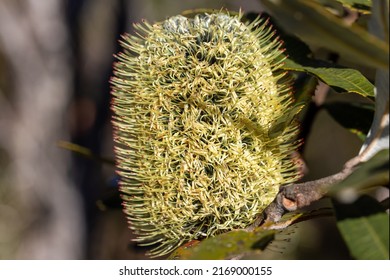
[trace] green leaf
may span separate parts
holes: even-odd
[[[359,94],[366,97],[374,97],[374,86],[358,71],[354,69],[345,68],[323,61],[306,58],[293,58],[291,59],[286,59],[283,69],[310,73],[311,74],[317,77],[325,83],[337,90],[340,91],[340,89],[345,91]],[[295,61],[291,60],[293,59],[298,59]]]
[[[368,14],[371,12],[372,2],[371,0],[336,0],[339,2],[345,7],[359,12],[364,14]]]
[[[339,102],[325,103],[323,106],[337,123],[341,125],[346,128],[351,132],[355,134],[363,141],[364,141],[369,130],[374,116],[374,104],[362,103]]]
[[[265,249],[270,242],[274,239],[275,231],[273,230],[264,230],[259,228],[252,232],[240,230],[231,231],[217,236],[206,239],[195,246],[191,246],[185,245],[174,252],[170,259],[181,259],[204,260],[216,260],[229,259],[241,256],[243,254],[255,250],[259,252]]]
[[[385,213],[378,202],[372,198],[367,196],[362,196],[352,204],[342,204],[334,203],[337,221],[337,225],[345,242],[349,249],[352,256],[356,259],[370,260],[389,259],[389,217],[387,213]]]
[[[369,14],[371,13],[372,1],[370,0],[315,0],[320,3],[326,7],[331,9],[333,11],[334,10],[338,12],[337,15],[343,15],[346,9],[352,10],[358,12],[362,14]]]
[[[202,8],[194,8],[196,9],[191,9],[185,10],[180,14],[182,15],[189,18],[194,18],[196,15],[205,13],[210,14],[219,13],[221,12],[226,13],[230,15],[236,15],[240,14],[236,11],[228,10],[224,9],[220,9]]]
[[[289,230],[290,226],[301,222],[321,217],[333,216],[333,210],[330,208],[320,208],[308,212],[300,213],[287,213],[277,222],[273,222],[269,221],[258,227],[253,230],[238,230],[232,231],[200,241],[194,240],[187,243],[176,250],[170,255],[169,259],[225,259],[238,258],[248,253],[261,253],[273,241],[279,237],[286,234]]]
[[[389,69],[389,52],[388,43],[385,42],[372,35],[363,29],[357,26],[349,26],[339,18],[330,13],[328,10],[315,1],[303,0],[281,0],[277,1],[267,0],[262,0],[263,3],[273,15],[277,18],[279,23],[287,30],[294,33],[304,40],[310,41],[318,46],[322,46],[336,52],[344,55],[355,62],[377,68]]]
[[[252,21],[256,18],[260,17],[264,19],[268,19],[277,31],[279,39],[283,41],[283,46],[286,48],[284,54],[289,58],[284,60],[284,66],[281,68],[288,71],[294,71],[307,73],[314,76],[335,89],[341,91],[351,92],[359,94],[363,96],[374,96],[374,86],[369,82],[365,76],[355,69],[351,69],[320,60],[309,58],[312,54],[309,47],[297,37],[290,34],[286,33],[284,29],[279,26],[277,21],[276,21],[266,13],[259,14],[253,13],[249,13],[244,16],[249,20]]]
[[[362,163],[358,166],[354,172],[341,182],[331,187],[328,194],[337,198],[342,201],[352,201],[359,195],[358,191],[372,187],[390,184],[389,183],[389,148],[381,151],[376,154],[366,162]]]
[[[302,104],[306,105],[311,102],[318,84],[318,79],[315,77],[310,75],[306,75],[303,77],[301,77],[295,81],[294,86],[294,94],[295,102],[298,104]]]
[[[94,154],[91,150],[87,148],[70,142],[64,141],[60,141],[57,143],[58,147],[65,149],[79,155],[91,160],[97,161],[97,162],[111,165],[115,165],[115,161],[112,159],[107,158]]]

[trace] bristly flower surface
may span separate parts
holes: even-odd
[[[249,24],[242,23],[242,15],[232,16],[222,13],[210,14],[200,14],[191,19],[181,16],[172,17],[163,22],[151,25],[146,22],[136,26],[137,36],[125,35],[122,42],[123,52],[118,54],[112,81],[112,102],[115,148],[118,172],[121,178],[120,186],[130,227],[137,235],[136,241],[146,245],[156,245],[150,252],[153,257],[168,254],[187,241],[209,237],[234,229],[244,228],[253,223],[257,216],[274,198],[280,186],[295,181],[299,174],[290,154],[296,149],[298,128],[293,119],[298,109],[293,104],[290,84],[285,82],[285,75],[280,71],[281,43],[276,39],[270,26],[258,20]]]

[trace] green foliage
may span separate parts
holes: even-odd
[[[350,132],[356,134],[363,142],[366,138],[366,136],[369,131],[374,115],[374,104],[368,103],[364,103],[338,102],[324,103],[324,107],[333,118],[341,125],[350,131]]]
[[[286,50],[284,54],[287,56],[282,67],[282,69],[289,71],[294,71],[307,73],[319,79],[339,92],[347,92],[356,93],[366,97],[374,97],[374,87],[372,84],[360,71],[332,63],[328,61],[312,58],[313,55],[308,45],[302,41],[297,37],[287,33],[280,27],[277,24],[273,23],[278,30],[278,36],[283,40]],[[256,15],[252,15],[250,17],[252,18]],[[261,16],[265,17],[268,15],[263,15]]]
[[[301,72],[306,72],[317,77],[325,83],[339,91],[356,93],[366,97],[374,97],[374,87],[358,70],[338,66],[328,62],[306,58],[299,61],[294,61],[290,59],[287,59],[283,68],[286,70],[298,71]]]
[[[367,196],[363,196],[351,204],[345,204],[335,203],[336,216],[338,221],[337,225],[346,243],[350,250],[351,255],[356,259],[376,260],[381,259],[389,259],[389,216],[375,199]]]
[[[372,6],[372,1],[370,0],[338,0],[344,7],[357,11],[361,13],[370,13],[370,10]]]
[[[389,259],[389,215],[385,212],[385,208],[376,200],[366,195],[360,195],[377,186],[389,184],[389,149],[381,151],[369,160],[359,165],[354,173],[353,173],[342,182],[333,186],[329,193],[334,197],[334,205],[337,221],[337,225],[348,247],[353,258],[358,259]]]
[[[60,141],[57,143],[58,147],[65,149],[83,157],[97,162],[100,163],[112,165],[115,165],[115,161],[112,159],[103,157],[95,154],[89,149],[85,147],[72,143],[65,141]]]
[[[257,227],[254,231],[236,230],[213,237],[207,239],[201,242],[190,242],[182,246],[170,255],[170,259],[231,259],[243,257],[245,255],[254,253],[258,256],[273,242],[290,231],[287,227],[297,223],[320,217],[324,217],[333,215],[333,210],[326,208],[322,208],[313,211],[302,213],[292,213],[286,214],[278,223],[268,222],[260,227]]]
[[[327,9],[333,13],[338,15],[346,13],[344,12],[346,11],[357,12],[363,15],[372,13],[371,12],[372,2],[371,0],[315,0],[322,5]]]
[[[348,26],[340,19],[332,14],[317,2],[309,0],[289,0],[275,1],[265,0],[261,2],[270,10],[272,14],[277,15],[278,23],[282,25],[285,29],[292,32],[297,35],[302,39],[310,42],[316,45],[325,47],[337,53],[344,55],[355,62],[364,65],[385,69],[389,67],[389,51],[388,44],[372,35],[367,31],[357,26]]]
[[[235,230],[213,237],[207,239],[196,246],[180,248],[170,257],[173,259],[185,259],[200,260],[211,259],[216,260],[229,259],[242,256],[244,254],[253,251],[260,252],[265,249],[274,238],[275,234],[275,230],[264,230],[260,229],[252,232],[241,230]]]

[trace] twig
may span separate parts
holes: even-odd
[[[361,157],[357,156],[346,163],[342,171],[333,175],[327,177],[312,181],[302,183],[286,185],[287,186],[281,186],[279,192],[274,200],[257,219],[254,224],[249,227],[248,230],[252,230],[266,222],[278,222],[284,214],[304,207],[324,197],[329,189],[329,187],[343,180],[353,172],[357,164],[361,162]]]

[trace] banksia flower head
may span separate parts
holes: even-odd
[[[285,75],[280,70],[281,44],[275,37],[271,27],[258,20],[248,24],[241,23],[242,15],[232,16],[222,13],[210,14],[200,14],[191,19],[181,16],[174,16],[160,23],[135,25],[137,36],[125,35],[122,42],[124,52],[117,55],[113,80],[113,122],[115,134],[117,167],[121,180],[124,210],[128,217],[130,227],[137,235],[136,241],[146,245],[156,245],[151,252],[152,257],[169,253],[187,241],[213,236],[234,229],[244,228],[253,223],[259,213],[274,199],[280,185],[291,183],[298,178],[298,171],[290,155],[297,146],[296,138],[298,129],[293,119],[297,111],[291,98],[289,83],[284,83]]]

